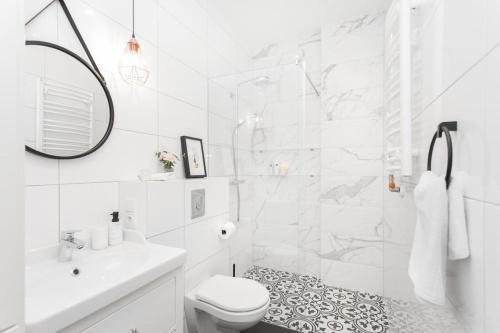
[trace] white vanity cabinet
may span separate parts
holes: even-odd
[[[101,310],[60,331],[66,333],[146,333],[183,333],[183,318],[184,300],[183,295],[184,287],[183,278],[183,269],[179,269],[147,285]]]
[[[179,332],[182,330],[177,330],[176,319],[175,279],[171,279],[148,292],[136,300],[126,305],[103,320],[82,332],[87,333],[120,332],[127,333],[167,333],[176,331]]]

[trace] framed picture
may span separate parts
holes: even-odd
[[[183,161],[185,173],[186,178],[203,178],[207,176],[204,153],[202,140],[201,139],[185,136],[181,136],[181,144]]]

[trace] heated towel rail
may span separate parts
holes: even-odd
[[[55,152],[67,151],[77,153],[83,153],[89,150],[93,145],[93,108],[94,94],[84,90],[55,82],[38,79],[37,113],[36,146],[37,150],[45,152]]]

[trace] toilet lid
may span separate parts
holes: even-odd
[[[227,311],[240,312],[251,311],[262,307],[266,305],[269,299],[269,294],[266,288],[257,282],[252,280],[219,275],[215,275],[200,285],[196,292],[196,298],[199,300]]]

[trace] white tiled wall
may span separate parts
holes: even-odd
[[[416,147],[420,153],[415,162],[417,171],[411,182],[416,183],[425,165],[429,142],[438,123],[442,121],[458,121],[458,132],[452,134],[454,146],[454,171],[465,171],[468,175],[466,187],[466,200],[467,220],[471,257],[465,260],[448,263],[448,298],[463,321],[467,332],[495,332],[499,330],[495,315],[500,310],[498,300],[500,293],[497,285],[500,274],[498,265],[500,208],[498,165],[498,146],[500,135],[496,127],[499,123],[500,103],[498,91],[500,68],[500,27],[496,16],[500,11],[500,3],[494,0],[467,1],[463,0],[440,0],[421,3],[414,16],[417,33],[415,55],[415,76],[421,79],[416,84],[414,96],[415,103],[413,128]],[[411,193],[403,199],[387,194],[385,211],[387,222],[401,230],[399,240],[409,245],[402,248],[400,270],[404,272],[411,238],[402,234],[412,235],[413,229],[414,213],[402,208],[408,207],[412,200]],[[411,295],[411,287],[405,274],[386,274],[386,285],[406,285],[409,290],[398,290],[403,294]],[[445,163],[443,150],[440,146],[433,161],[435,170],[442,170]]]
[[[95,153],[81,159],[57,161],[26,154],[26,249],[31,250],[57,244],[60,230],[70,228],[85,229],[109,218],[108,213],[118,209],[119,182],[136,180],[141,168],[155,172],[161,170],[153,154],[159,150],[168,150],[180,154],[180,135],[189,135],[204,140],[209,175],[224,176],[230,173],[227,151],[220,149],[218,144],[227,138],[219,138],[213,134],[233,125],[235,112],[230,85],[208,87],[212,77],[235,72],[245,65],[245,52],[224,26],[222,18],[207,10],[206,0],[136,0],[136,34],[151,70],[151,75],[145,86],[129,86],[121,80],[117,70],[117,64],[131,34],[131,1],[74,0],[66,2],[77,25],[107,82],[115,107],[115,124],[109,140]],[[210,223],[216,223],[218,218],[175,227],[171,233],[161,235],[162,228],[149,230],[167,243],[190,248],[188,268],[196,269],[207,259],[206,267],[224,267],[224,272],[228,272],[229,244],[222,247],[203,237]],[[57,2],[26,28],[27,38],[54,42],[86,57]],[[217,194],[209,193],[207,214],[212,214],[211,209],[227,212],[227,202],[219,202]],[[29,17],[44,6],[48,0],[27,1],[25,17]],[[179,194],[183,200],[172,213],[184,215],[184,183]],[[176,179],[183,179],[182,163],[176,167]],[[208,104],[215,97],[219,103]],[[187,187],[195,182],[186,181]],[[212,127],[209,134],[209,120]],[[86,238],[85,231],[80,237]]]
[[[239,270],[240,262],[231,260],[230,248],[232,240],[221,240],[218,235],[218,226],[229,220],[229,192],[228,177],[211,177],[206,179],[194,180],[181,179],[164,182],[147,182],[143,183],[138,181],[122,182],[119,185],[120,198],[119,207],[123,219],[127,220],[127,216],[132,212],[134,222],[127,227],[141,229],[150,241],[163,245],[180,247],[187,249],[187,261],[185,266],[187,283],[185,290],[189,290],[205,278],[215,273],[231,275],[232,262],[236,264]],[[205,189],[205,214],[201,217],[191,219],[191,190]],[[239,236],[239,229],[234,237]]]

